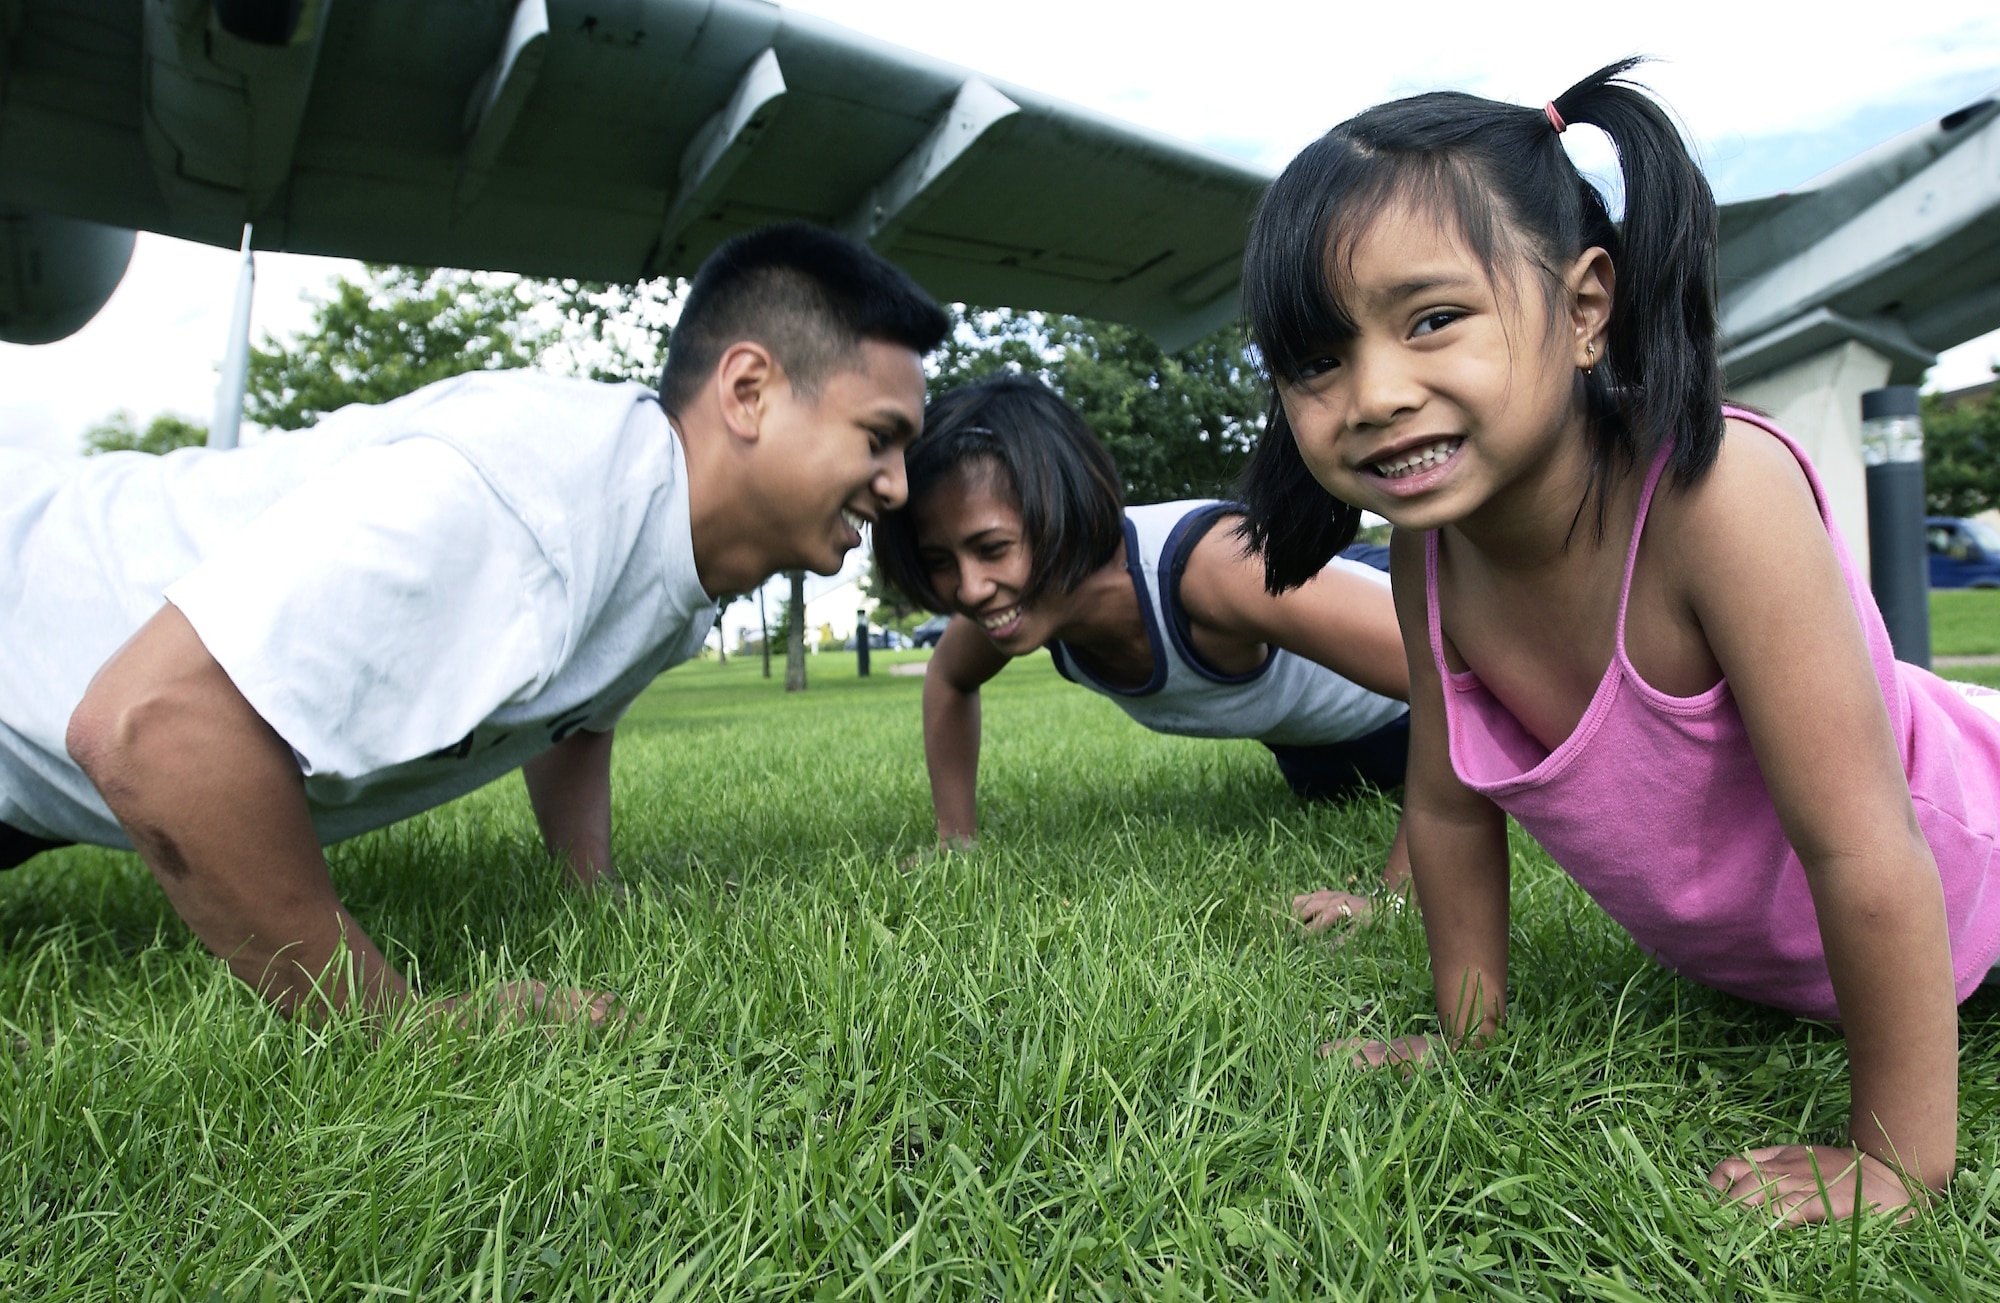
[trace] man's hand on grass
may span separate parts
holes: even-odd
[[[1857,1183],[1863,1208],[1875,1214],[1894,1214],[1900,1222],[1913,1216],[1922,1205],[1904,1180],[1885,1163],[1871,1155],[1846,1147],[1787,1145],[1761,1148],[1725,1160],[1710,1173],[1709,1182],[1732,1202],[1773,1211],[1786,1224],[1801,1225],[1854,1215]]]

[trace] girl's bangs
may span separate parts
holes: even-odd
[[[1243,288],[1245,312],[1266,366],[1274,376],[1292,384],[1302,379],[1304,365],[1314,353],[1353,336],[1356,327],[1342,300],[1325,250],[1335,216],[1355,180],[1346,142],[1328,135],[1297,156],[1265,194],[1246,249]]]
[[[1386,213],[1400,205],[1450,215],[1490,271],[1493,215],[1472,179],[1437,156],[1374,149],[1338,128],[1297,156],[1267,193],[1246,251],[1244,293],[1246,314],[1270,372],[1287,383],[1299,383],[1310,358],[1353,337],[1358,327],[1350,307],[1352,254],[1357,243]]]

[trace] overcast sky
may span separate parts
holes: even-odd
[[[1424,89],[1450,86],[1523,103],[1540,103],[1604,62],[1635,52],[1662,56],[1644,75],[1684,120],[1724,201],[1791,187],[1862,150],[2000,87],[2000,4],[1942,0],[1869,11],[1865,27],[1823,8],[1759,3],[1649,5],[1444,3],[1369,5],[1242,0],[1176,10],[1111,0],[1013,0],[1003,8],[925,0],[805,0],[793,7],[1275,170],[1311,137],[1372,102]],[[0,345],[0,441],[69,453],[85,427],[122,407],[142,421],[164,409],[207,420],[230,311],[236,254],[142,234],[128,276],[100,316],[70,340],[37,348]],[[289,332],[306,322],[304,295],[324,286],[341,262],[261,254],[254,331]],[[1954,351],[1932,377],[1945,388],[1977,381],[2000,355],[1998,333]],[[1609,154],[1573,131],[1580,162],[1601,169]]]

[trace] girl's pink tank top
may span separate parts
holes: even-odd
[[[1662,447],[1645,481],[1623,575],[1614,653],[1574,733],[1550,752],[1470,673],[1452,673],[1444,658],[1437,590],[1437,534],[1426,538],[1426,595],[1430,643],[1443,684],[1451,763],[1460,780],[1514,817],[1647,953],[1686,977],[1723,991],[1811,1018],[1839,1020],[1807,878],[1780,825],[1726,679],[1695,697],[1671,697],[1644,683],[1626,655],[1625,616],[1638,544],[1669,453]],[[1985,977],[2000,949],[2000,885],[1987,886],[2000,824],[2000,722],[1928,671],[1895,660],[1879,610],[1830,517],[1822,486],[1802,450],[1764,418],[1728,408],[1725,415],[1769,431],[1793,452],[1808,477],[1865,634],[1922,828],[1942,877],[1957,994],[1962,1001]]]

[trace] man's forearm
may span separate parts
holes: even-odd
[[[181,918],[234,973],[289,1015],[323,1004],[341,1008],[358,995],[372,1009],[406,1000],[407,986],[339,901],[331,885],[291,750],[249,706],[178,611],[168,605],[101,669],[70,722],[69,749],[127,832]],[[346,964],[329,971],[344,947]]]

